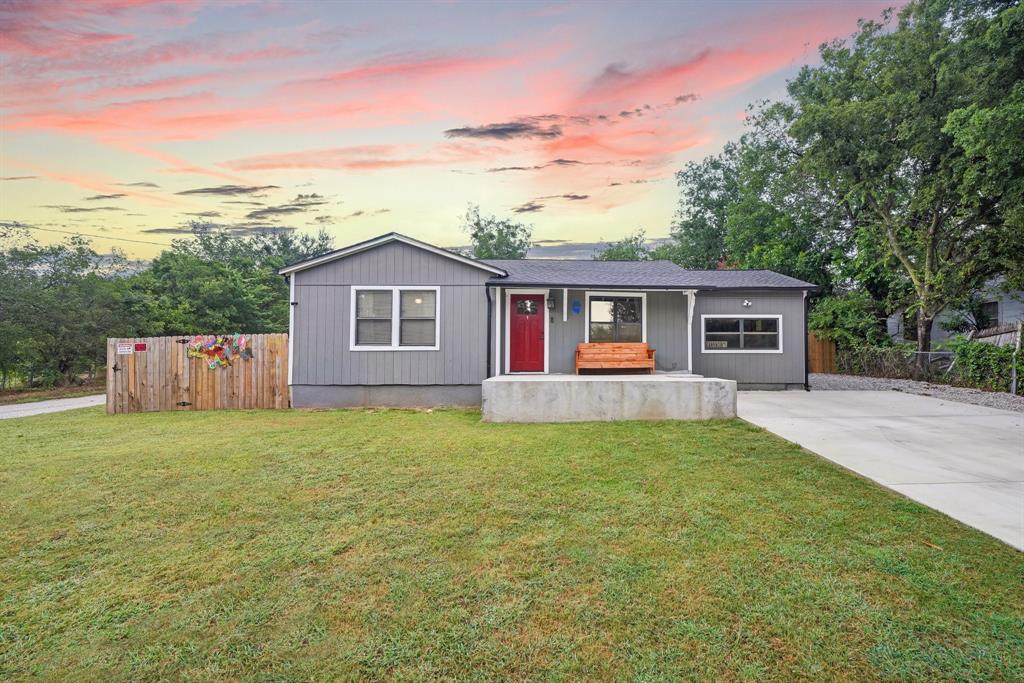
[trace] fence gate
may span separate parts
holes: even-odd
[[[209,356],[189,357],[189,347],[193,337],[185,336],[107,339],[107,413],[122,413],[187,410],[234,409],[280,409],[289,407],[287,376],[288,358],[288,334],[252,334],[244,337],[252,358],[234,356],[229,364],[221,364],[211,369]]]
[[[808,357],[809,369],[811,373],[836,373],[836,345],[834,341],[817,338],[813,333],[809,333],[808,338]]]

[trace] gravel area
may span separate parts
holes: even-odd
[[[927,396],[948,400],[1019,412],[1024,412],[1024,397],[1011,395],[1007,393],[988,392],[975,389],[951,386],[911,380],[828,374],[810,374],[809,381],[812,390],[857,390],[868,391],[891,390]]]

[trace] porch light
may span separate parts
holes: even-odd
[[[547,309],[553,311],[555,308],[555,302],[553,298],[547,298],[546,303]]]

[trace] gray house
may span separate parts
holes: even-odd
[[[577,343],[645,342],[656,351],[656,373],[691,374],[735,380],[741,387],[796,388],[806,385],[806,297],[815,286],[771,271],[687,271],[668,261],[620,262],[569,260],[476,260],[394,232],[280,269],[289,280],[291,297],[289,373],[293,407],[479,405],[482,381],[492,376],[518,374],[573,375]]]

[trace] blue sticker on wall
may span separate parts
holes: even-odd
[[[572,305],[572,310],[573,314],[577,314],[577,315],[581,313],[582,307],[580,300],[573,300]]]

